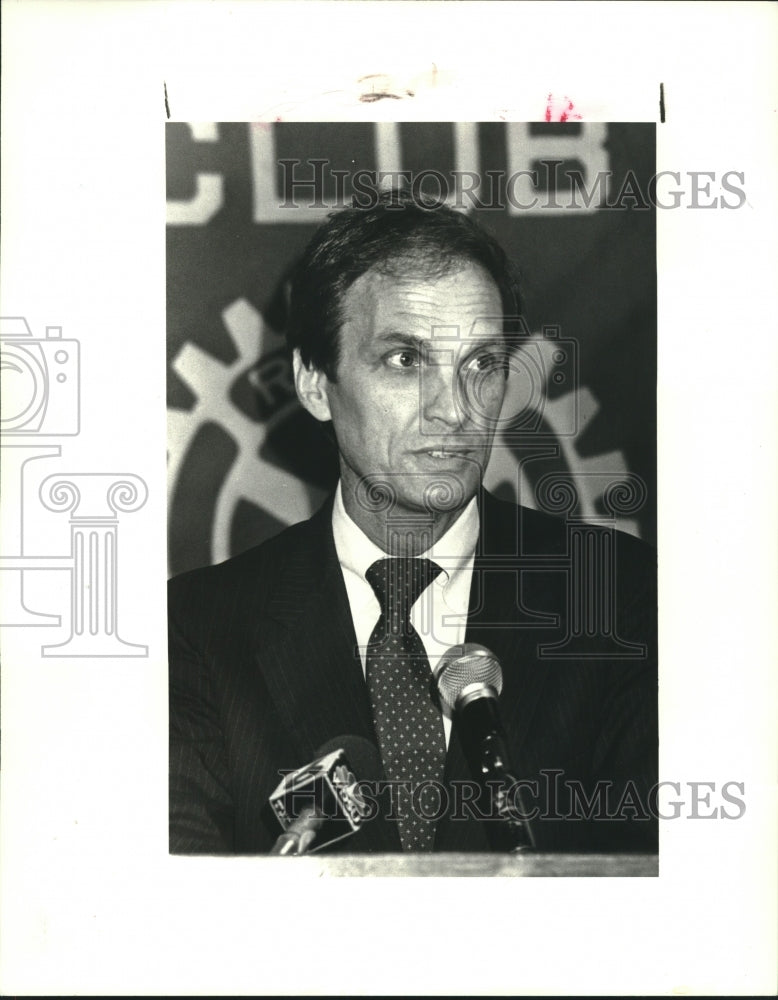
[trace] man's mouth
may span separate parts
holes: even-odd
[[[470,449],[462,447],[444,447],[440,448],[425,449],[422,453],[436,459],[465,458],[470,454]]]

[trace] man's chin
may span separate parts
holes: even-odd
[[[441,515],[446,515],[465,508],[478,491],[481,476],[464,475],[450,470],[441,470],[433,474],[421,473],[376,477],[361,484],[357,491],[358,503],[375,513],[380,509],[393,516],[414,515],[435,519]]]

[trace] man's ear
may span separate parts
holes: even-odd
[[[331,416],[327,392],[329,381],[325,373],[313,367],[307,368],[302,361],[298,348],[293,351],[293,367],[295,387],[299,399],[303,406],[318,420],[323,422],[331,420]]]

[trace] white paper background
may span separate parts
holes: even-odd
[[[43,659],[46,629],[3,629],[2,989],[4,994],[595,994],[774,993],[776,922],[775,430],[776,116],[776,7],[768,4],[718,4],[220,3],[53,3],[19,0],[3,4],[3,315],[25,315],[36,337],[50,324],[82,342],[82,430],[48,471],[129,472],[142,476],[151,490],[146,506],[120,523],[119,599],[121,636],[150,646],[147,659]],[[747,813],[738,821],[681,819],[663,824],[659,879],[328,879],[263,859],[186,859],[167,856],[165,597],[164,80],[176,120],[246,120],[258,117],[542,120],[548,93],[569,95],[586,120],[657,120],[659,81],[664,81],[667,122],[658,128],[659,169],[745,172],[746,205],[736,211],[659,211],[659,344],[662,778],[677,781],[744,781]],[[359,76],[379,72],[417,92],[414,101],[359,104]],[[39,525],[43,535],[65,524],[49,514]]]

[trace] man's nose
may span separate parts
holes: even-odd
[[[460,428],[467,419],[453,366],[439,363],[423,369],[421,384],[421,415],[426,424],[454,428]]]

